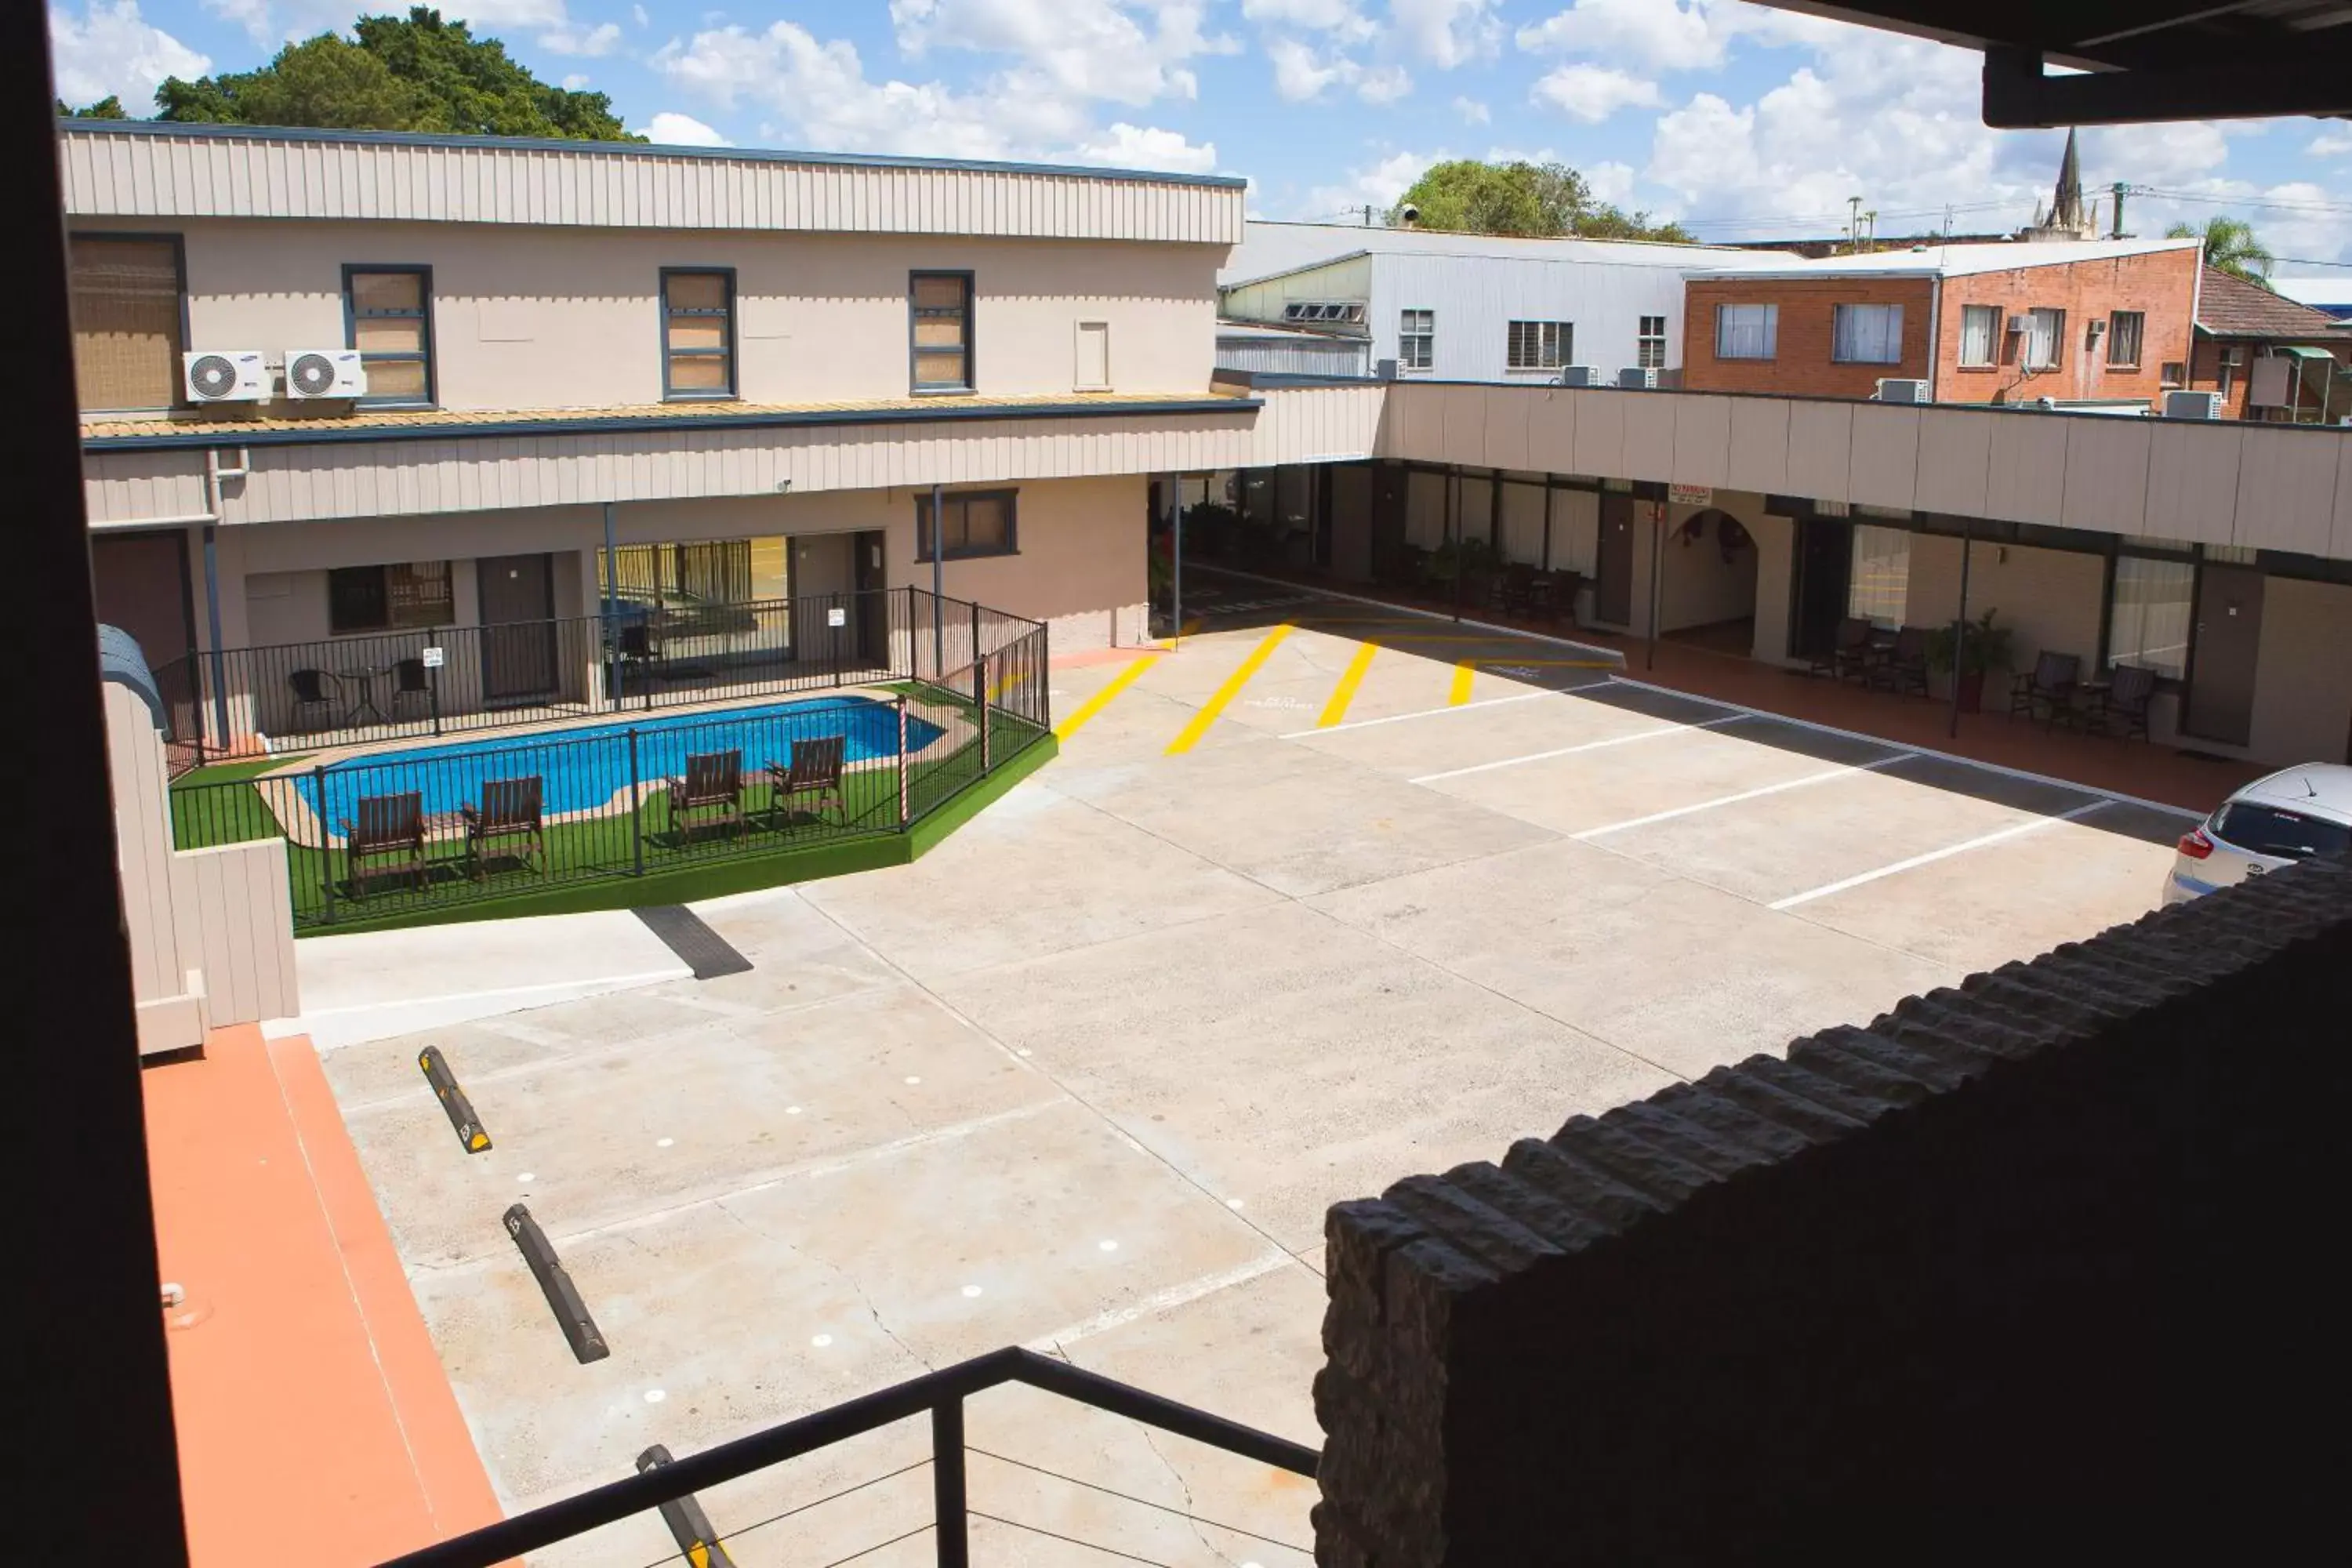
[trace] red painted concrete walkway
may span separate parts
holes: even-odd
[[[322,1566],[373,1563],[503,1517],[309,1040],[300,1037],[268,1043],[249,1026],[214,1032],[203,1058],[152,1068],[142,1077],[162,1277],[184,1288],[185,1302],[165,1315],[185,1515],[194,1568],[294,1561]]]

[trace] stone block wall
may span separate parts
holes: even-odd
[[[1841,1027],[1513,1147],[1500,1161],[1415,1178],[1330,1211],[1318,1553],[1326,1568],[1744,1562],[1857,1550],[1881,1562],[2276,1556],[2297,1522],[2332,1517],[2347,1367],[2336,1263],[2352,1055],[2352,867],[2311,862],[1903,1004],[1865,1028]]]

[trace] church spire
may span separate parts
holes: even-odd
[[[2080,174],[2076,130],[2069,129],[2052,206],[2045,226],[2048,230],[2079,238],[2093,238],[2091,222],[2084,207]]]

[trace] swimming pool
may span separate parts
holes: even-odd
[[[899,739],[897,708],[871,698],[843,696],[743,709],[635,717],[527,736],[503,736],[349,758],[325,769],[323,808],[318,773],[298,774],[294,783],[307,806],[339,829],[362,797],[418,792],[425,814],[454,813],[462,805],[478,805],[487,781],[541,776],[543,811],[554,816],[604,808],[625,795],[630,781],[629,733],[636,736],[636,773],[646,792],[659,789],[666,779],[684,774],[689,755],[740,749],[744,773],[757,775],[771,763],[788,763],[793,742],[844,736],[845,764],[897,756]],[[946,731],[910,716],[907,735],[909,755],[918,754]]]

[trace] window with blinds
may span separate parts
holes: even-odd
[[[1900,363],[1903,310],[1900,304],[1838,304],[1833,310],[1832,360],[1837,363]]]
[[[2112,369],[2137,368],[2140,364],[2145,321],[2144,311],[2118,311],[2111,313],[2107,344],[2107,363]]]
[[[733,360],[734,275],[725,269],[665,269],[661,276],[665,331],[664,395],[667,400],[713,400],[732,398],[736,394]]]
[[[964,272],[916,272],[910,277],[911,384],[916,392],[961,392],[973,390],[971,320],[972,276]]]
[[[2152,669],[2161,676],[2179,679],[2185,671],[2193,605],[2196,566],[2190,562],[2118,555],[2111,583],[2107,664],[2136,665]]]
[[[1848,615],[1886,629],[1903,626],[1907,605],[1907,584],[1911,534],[1906,531],[1855,524],[1853,531]]]
[[[1719,359],[1774,359],[1777,352],[1777,304],[1725,304],[1717,306],[1716,355]]]
[[[1977,368],[1990,367],[1996,364],[2003,312],[2000,307],[1986,305],[1965,305],[1962,310],[1961,332],[1958,362],[1960,366]]]
[[[936,531],[929,495],[919,493],[916,499],[917,561],[931,561],[935,538],[945,560],[1018,553],[1014,490],[1004,490],[950,492],[944,495]]]
[[[328,575],[331,636],[445,626],[454,621],[454,602],[449,567],[447,562],[425,562],[330,569]]]
[[[430,308],[430,272],[426,268],[345,268],[346,307],[351,347],[360,351],[369,386],[362,403],[428,407],[434,401]]]
[[[79,405],[89,411],[142,411],[168,409],[181,401],[182,286],[179,247],[175,239],[76,235],[70,238],[70,301]]]
[[[1573,338],[1573,323],[1559,321],[1511,321],[1507,322],[1507,365],[1509,370],[1546,370],[1560,368],[1570,362]]]
[[[2023,346],[2023,362],[2028,367],[2038,370],[2054,369],[2059,365],[2063,350],[2065,313],[2063,310],[2036,308],[2029,311],[2026,342]]]

